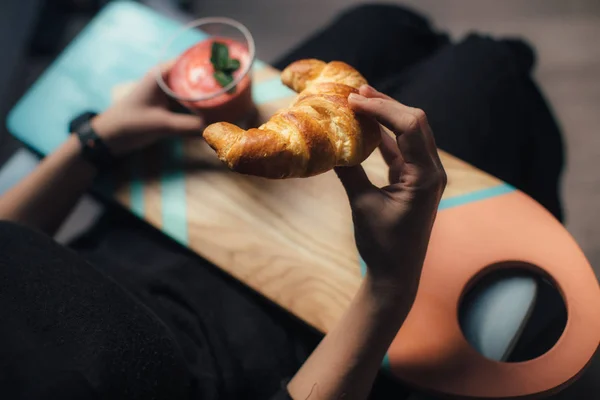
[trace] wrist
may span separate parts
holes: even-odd
[[[119,129],[115,124],[111,122],[110,118],[107,118],[104,113],[96,116],[90,122],[92,128],[109,149],[114,153],[113,144],[112,146],[113,139],[119,135]]]
[[[361,288],[365,296],[371,298],[373,303],[383,310],[389,311],[393,311],[397,313],[406,315],[412,306],[416,295],[416,287],[413,289],[404,284],[397,283],[393,280],[389,279],[374,278],[368,271],[363,281]]]
[[[83,156],[83,151],[81,143],[79,139],[76,135],[70,135],[63,145],[65,152],[73,161],[77,163],[78,168],[82,168],[86,170],[95,175],[98,171],[97,167]]]
[[[69,125],[69,129],[72,133],[72,137],[76,138],[79,143],[78,150],[78,156],[96,168],[103,169],[111,166],[114,160],[114,153],[107,143],[107,139],[111,137],[113,129],[109,123],[111,121],[100,117],[96,114],[88,111],[74,118]]]

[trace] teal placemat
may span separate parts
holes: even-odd
[[[163,17],[145,6],[127,1],[117,1],[106,6],[66,49],[52,65],[37,81],[12,110],[7,121],[8,130],[21,141],[42,154],[48,154],[58,147],[68,136],[68,122],[79,113],[86,110],[102,111],[111,104],[111,89],[117,84],[138,79],[159,62],[159,51],[171,35],[181,28],[181,23]],[[179,40],[166,57],[174,57],[204,36],[200,31],[190,30]]]

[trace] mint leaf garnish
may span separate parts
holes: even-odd
[[[216,41],[212,43],[211,52],[211,59],[210,59],[214,69],[214,77],[221,87],[225,87],[234,81],[233,73],[240,68],[241,64],[239,60],[229,58],[229,50],[226,44]],[[235,87],[228,92],[232,94],[235,90]]]
[[[224,69],[222,70],[233,73],[234,72],[238,69],[240,68],[240,61],[236,59],[228,59],[227,64],[226,64]]]
[[[215,71],[213,75],[216,81],[218,82],[221,87],[225,87],[230,84],[234,81],[233,76],[222,71]]]
[[[229,51],[227,45],[216,41],[212,43],[211,54],[211,62],[213,65],[215,70],[221,71],[225,69],[228,64],[229,58]]]

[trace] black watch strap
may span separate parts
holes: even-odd
[[[91,125],[91,120],[98,114],[90,112],[86,112],[73,119],[69,125],[69,131],[77,135],[81,143],[83,158],[98,168],[103,169],[111,165],[114,160],[114,158],[110,151],[110,150],[94,130]]]

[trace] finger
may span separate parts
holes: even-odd
[[[363,96],[355,94],[351,94],[348,99],[350,105],[355,111],[375,118],[383,125],[392,131],[396,136],[399,149],[405,162],[429,167],[434,164],[426,139],[421,131],[419,119],[408,111],[406,106],[392,100],[377,98],[367,98]]]
[[[195,115],[178,114],[174,113],[168,113],[168,126],[172,134],[179,136],[197,135],[201,135],[203,130],[206,125],[204,120],[202,117]]]
[[[393,100],[392,98],[387,95],[376,90],[376,89],[369,85],[362,85],[359,89],[359,94],[360,94],[365,97],[370,98],[380,98],[384,99]]]
[[[361,165],[349,167],[336,167],[335,171],[345,190],[351,203],[361,194],[362,194],[373,188],[373,186]]]
[[[382,140],[379,146],[380,151],[385,161],[389,168],[388,175],[388,179],[390,184],[398,183],[404,166],[404,161],[398,147],[397,143],[387,132],[382,129]]]
[[[159,70],[163,79],[166,79],[169,73],[174,65],[176,61],[176,59],[172,59],[164,62],[158,65],[157,67]]]
[[[163,79],[167,79],[168,75],[176,61],[175,58],[156,65],[149,70],[146,75],[147,78],[155,80],[158,73]]]
[[[401,103],[397,103],[401,106],[408,112],[416,116],[422,122],[421,129],[427,140],[428,147],[437,166],[441,166],[441,162],[435,145],[435,141],[430,128],[426,117],[423,111],[417,108],[410,107],[406,106]],[[378,91],[370,85],[362,85],[359,89],[359,94],[368,98],[377,98],[395,101],[394,99],[387,95]]]
[[[424,133],[424,134],[428,141],[428,143],[433,160],[437,167],[443,169],[443,164],[442,164],[434,137],[430,127],[428,125],[423,129]]]
[[[391,166],[398,158],[402,158],[400,151],[396,142],[387,132],[387,129],[381,129],[381,137],[382,139],[379,146],[380,151],[384,160],[388,166]]]
[[[388,175],[388,180],[390,184],[398,183],[403,170],[404,162],[397,143],[388,133],[388,129],[382,129],[382,140],[379,147],[381,153],[385,161],[389,168]],[[362,85],[359,90],[359,94],[360,94],[368,98],[379,98],[389,100],[393,100],[391,97],[378,91],[370,85]]]
[[[157,80],[160,77],[165,84],[167,83],[169,73],[177,60],[173,59],[154,66],[146,73],[141,82],[141,85],[138,85],[145,90],[151,92],[160,90]]]
[[[432,131],[425,113],[423,110],[416,108],[411,107],[407,107],[408,111],[412,114],[418,119],[422,134],[423,134],[426,140],[430,153],[435,164],[439,168],[443,168],[441,161]]]
[[[401,103],[397,103],[408,112],[414,115],[422,121],[424,121],[425,126],[421,126],[422,133],[426,136],[430,151],[439,161],[439,157],[437,154],[437,148],[429,127],[429,125],[425,115],[421,109],[406,106]],[[362,85],[359,89],[359,94],[368,98],[377,98],[395,101],[393,98],[383,93],[378,91],[370,85]],[[391,141],[387,140],[388,148]],[[385,161],[391,166],[391,161]],[[397,145],[394,143],[395,150],[397,150]]]

